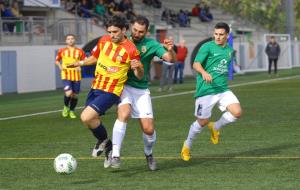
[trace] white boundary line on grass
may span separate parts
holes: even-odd
[[[265,80],[250,82],[242,83],[228,86],[232,88],[242,86],[252,85],[266,83],[277,81],[286,80],[297,78],[299,78],[300,76],[300,75],[294,75],[296,76],[278,78]],[[44,115],[52,113],[60,112],[63,110],[55,110],[51,111],[41,112],[31,114],[27,114],[15,116],[0,118],[0,121],[15,119],[23,118],[28,117],[36,116],[40,115]],[[185,91],[187,92],[183,92],[177,93],[169,94],[157,96],[153,96],[152,99],[157,99],[161,98],[177,96],[189,94],[196,92],[194,91]],[[84,107],[80,106],[82,107],[77,107],[77,109],[81,109]]]
[[[228,160],[232,159],[239,160],[299,160],[300,158],[299,156],[193,156],[192,159],[197,160],[197,159],[204,160],[209,159]],[[0,157],[0,160],[54,160],[54,157]],[[159,156],[154,158],[161,160],[179,160],[182,158],[174,156],[169,156],[161,157],[163,156]],[[146,158],[144,157],[138,157],[131,156],[127,157],[122,157],[122,159],[127,160],[143,160]],[[83,157],[78,157],[75,159],[80,160],[103,160],[104,158]]]

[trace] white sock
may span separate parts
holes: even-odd
[[[156,141],[156,131],[154,131],[154,132],[151,136],[144,133],[143,132],[144,147],[144,151],[145,155],[149,155],[152,154],[152,149]]]
[[[237,120],[237,118],[233,116],[230,112],[226,111],[226,112],[222,114],[221,118],[217,121],[215,123],[214,128],[215,130],[219,130],[224,126]]]
[[[199,121],[195,121],[195,123],[194,121],[190,127],[189,133],[187,138],[185,142],[185,145],[189,148],[193,147],[192,146],[192,142],[193,140],[202,130],[203,129],[198,122]]]
[[[112,153],[112,157],[120,157],[120,152],[122,144],[126,131],[126,129],[127,123],[122,122],[117,119],[114,124],[112,138],[113,149]]]

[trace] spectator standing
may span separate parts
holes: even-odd
[[[187,56],[188,50],[186,46],[185,45],[185,40],[181,40],[177,46],[176,61],[177,59],[175,66],[174,79],[174,83],[177,83],[178,81],[178,73],[179,75],[179,83],[183,83],[183,75],[185,60]]]
[[[172,92],[172,77],[174,72],[175,66],[175,64],[170,62],[164,61],[163,60],[162,69],[162,74],[160,80],[160,86],[158,90],[160,92],[162,92],[164,89],[165,84],[167,83],[168,87],[168,91],[171,92]],[[173,49],[176,54],[177,54],[177,48],[174,44]]]
[[[268,70],[268,74],[270,75],[271,73],[272,63],[274,63],[274,74],[277,74],[277,63],[280,53],[280,46],[276,41],[275,36],[271,36],[270,41],[267,45],[265,49],[265,51],[268,57],[268,63],[269,61]]]

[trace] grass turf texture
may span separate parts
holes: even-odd
[[[160,93],[156,92],[158,86],[155,82],[151,87],[157,134],[157,143],[154,150],[154,154],[157,158],[159,170],[154,172],[148,171],[143,153],[143,144],[141,131],[137,121],[133,120],[129,122],[122,150],[122,161],[121,170],[103,169],[103,158],[93,159],[90,155],[95,140],[90,131],[84,128],[78,119],[74,120],[61,118],[61,112],[16,119],[4,120],[0,121],[0,189],[150,189],[298,189],[300,185],[298,178],[300,174],[299,168],[300,160],[300,117],[299,113],[300,101],[300,76],[287,80],[281,80],[264,83],[233,87],[232,91],[238,96],[243,108],[243,117],[235,123],[222,129],[220,145],[212,145],[209,140],[209,132],[206,127],[194,142],[192,150],[192,158],[190,162],[184,162],[180,160],[180,152],[183,142],[187,135],[190,125],[194,120],[194,101],[192,93],[167,97],[158,96],[171,94],[166,92]],[[22,94],[9,94],[0,96],[0,118],[33,113],[62,109],[63,95],[62,90],[58,91]],[[74,174],[68,175],[62,175],[56,174],[53,168],[53,160],[59,154],[65,152],[70,153],[77,159],[78,167]],[[242,84],[255,81],[267,80],[300,75],[300,69],[293,69],[280,71],[280,76],[270,78],[264,73],[253,73],[235,77],[234,81],[230,85]],[[111,137],[112,127],[116,117],[115,112],[116,108],[112,107],[102,119]],[[190,91],[194,90],[195,80],[191,78],[181,85],[174,85],[174,93]],[[83,105],[87,92],[83,91],[80,96],[79,106]],[[213,119],[217,119],[221,114],[215,108]],[[75,111],[80,115],[81,109]]]

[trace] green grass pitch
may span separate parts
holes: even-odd
[[[243,110],[243,117],[235,123],[224,127],[221,133],[220,144],[214,145],[209,142],[209,129],[204,129],[194,142],[192,150],[192,158],[189,162],[185,162],[180,159],[180,152],[183,142],[187,135],[190,125],[195,119],[193,115],[194,107],[193,91],[195,86],[195,80],[191,78],[186,79],[183,85],[174,85],[174,91],[170,93],[157,93],[158,84],[154,83],[151,87],[157,134],[157,143],[154,150],[159,170],[154,172],[148,171],[143,153],[142,133],[136,120],[130,120],[122,149],[122,161],[121,170],[103,169],[103,158],[94,159],[90,156],[95,140],[90,131],[84,128],[79,119],[74,120],[61,118],[61,113],[54,110],[62,110],[63,94],[61,90],[46,92],[22,94],[9,94],[0,96],[0,190],[43,189],[68,189],[72,190],[91,189],[105,190],[114,189],[131,190],[182,189],[239,189],[243,190],[264,189],[299,189],[300,181],[300,68],[287,70],[281,70],[278,77],[270,77],[265,73],[254,73],[238,76],[230,83],[232,90],[240,100]],[[78,169],[72,175],[58,175],[53,168],[53,160],[58,154],[66,152],[72,154],[78,161]],[[102,119],[111,137],[112,126],[116,117],[116,107],[112,107]],[[38,113],[54,111],[38,115],[12,119],[6,119],[10,117]],[[80,95],[79,106],[83,106],[87,91],[83,91]],[[213,119],[218,119],[220,112],[215,108]],[[76,111],[78,116],[82,109]]]

